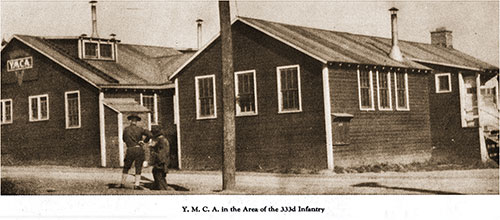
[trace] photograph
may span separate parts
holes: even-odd
[[[393,196],[440,199],[458,195],[498,199],[499,191],[499,1],[322,1],[236,0],[226,1],[204,0],[156,0],[136,1],[2,0],[0,4],[1,18],[1,100],[0,104],[1,200],[39,198],[80,198],[127,199],[131,204],[151,197],[155,200],[217,198],[215,204],[169,203],[181,217],[193,213],[259,213],[332,214],[331,204],[319,201],[307,203],[306,199],[382,199],[393,198],[387,203],[397,203]],[[223,200],[242,197],[258,203],[252,206],[239,202],[227,203]],[[274,205],[262,205],[257,199],[273,201]],[[284,203],[289,195],[296,204]]]

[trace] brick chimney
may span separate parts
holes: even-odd
[[[431,44],[447,48],[453,48],[452,39],[452,31],[448,30],[447,31],[445,27],[442,27],[438,28],[434,31],[431,32]]]

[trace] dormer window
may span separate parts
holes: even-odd
[[[86,59],[112,60],[115,60],[115,46],[114,48],[115,43],[106,40],[92,39],[82,39],[81,42],[82,49],[81,52],[81,58]]]

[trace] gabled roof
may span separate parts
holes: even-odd
[[[195,52],[191,50],[184,50],[182,51],[167,47],[149,46],[117,43],[117,61],[82,59],[78,58],[78,52],[74,51],[78,44],[78,37],[71,38],[67,37],[45,37],[22,35],[14,35],[15,38],[72,72],[96,87],[131,88],[152,88],[159,89],[172,87],[168,78],[176,69],[190,58]],[[69,47],[67,41],[74,41]]]
[[[388,55],[391,48],[391,39],[387,38],[378,37],[355,34],[286,24],[251,18],[243,17],[238,17],[233,23],[241,22],[275,39],[280,41],[325,64],[330,63],[342,63],[372,65],[429,70],[427,66],[421,65],[424,63],[442,65],[460,68],[479,70],[498,70],[498,67],[489,64],[455,49],[442,47],[429,44],[399,40],[399,45],[404,57],[404,62],[399,62],[391,59]],[[185,64],[178,69],[169,79],[173,79],[182,69],[208,46],[207,44]],[[219,37],[217,36],[209,44]]]
[[[150,110],[136,102],[133,98],[105,98],[103,101],[104,104],[109,107],[116,112],[150,112]]]

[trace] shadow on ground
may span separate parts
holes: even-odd
[[[397,187],[385,186],[380,184],[376,182],[364,182],[366,183],[361,183],[353,185],[351,186],[356,187],[365,187],[378,188],[382,188],[396,190],[401,190],[415,192],[432,194],[441,195],[462,195],[461,193],[451,192],[444,191],[430,190],[414,188],[402,187]]]

